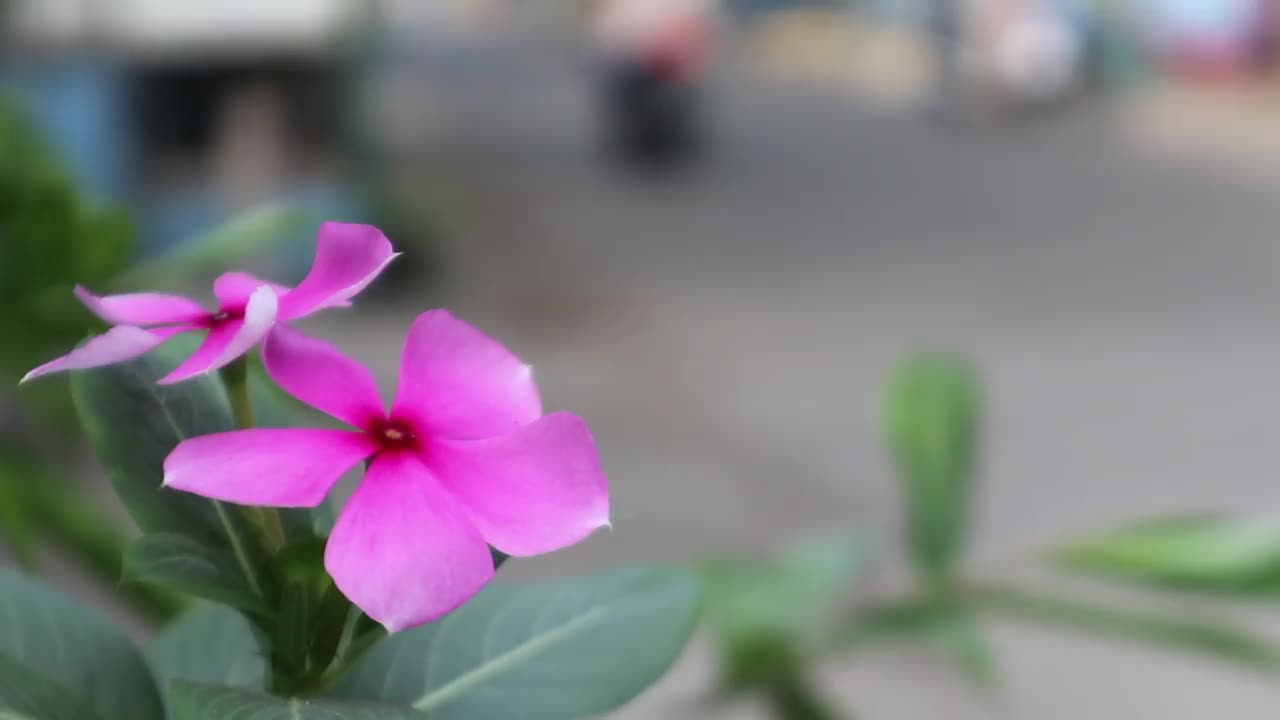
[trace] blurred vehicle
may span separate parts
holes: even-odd
[[[598,0],[589,4],[591,34],[602,73],[600,95],[602,119],[608,139],[629,156],[648,158],[669,158],[686,155],[697,147],[702,130],[702,87],[712,52],[715,3],[711,0]]]

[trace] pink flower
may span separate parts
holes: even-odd
[[[213,290],[220,306],[212,313],[188,298],[157,293],[137,293],[97,297],[78,285],[74,293],[92,312],[115,326],[76,349],[29,372],[21,382],[55,372],[97,367],[125,361],[149,352],[176,335],[187,332],[207,332],[206,339],[191,356],[159,382],[174,383],[221,368],[254,347],[277,322],[298,319],[328,307],[343,306],[370,283],[396,255],[386,237],[373,226],[325,222],[318,232],[316,257],[309,273],[295,289],[270,284],[242,272],[226,273],[216,279]]]
[[[270,333],[262,352],[268,372],[281,387],[299,399],[359,429],[253,429],[197,437],[181,443],[164,462],[164,485],[215,499],[256,506],[307,507],[318,505],[343,474],[366,458],[370,460],[364,479],[341,513],[326,548],[325,565],[344,595],[392,632],[434,620],[462,604],[490,580],[495,572],[487,544],[516,557],[563,549],[608,523],[608,489],[592,436],[582,419],[564,412],[544,416],[530,368],[500,344],[443,310],[422,313],[412,325],[404,348],[397,396],[387,413],[370,370],[326,343],[280,325]]]

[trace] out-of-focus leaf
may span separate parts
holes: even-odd
[[[265,685],[267,668],[262,649],[253,628],[243,616],[227,607],[208,605],[194,608],[181,616],[158,635],[147,649],[147,659],[166,693],[172,680],[179,680],[261,690]]]
[[[71,348],[96,321],[74,297],[71,290],[77,282],[98,289],[130,263],[133,232],[128,217],[119,209],[100,207],[81,195],[42,136],[37,125],[12,102],[0,97],[0,337],[6,338],[0,350],[0,384],[11,388],[27,370]],[[33,383],[13,392],[27,421],[44,420],[54,441],[65,437],[69,446],[77,439],[74,409],[64,388],[55,382]]]
[[[761,634],[802,635],[816,632],[824,613],[857,577],[861,557],[859,545],[848,537],[810,538],[793,544],[776,557],[764,559],[736,558],[717,558],[702,562],[700,570],[705,589],[704,615],[708,623],[731,644],[740,638],[744,641]]]
[[[66,689],[51,680],[28,669],[0,652],[0,720],[99,720],[100,716],[82,700]]]
[[[127,285],[141,287],[150,286],[155,278],[189,277],[223,270],[244,262],[244,258],[262,254],[280,242],[297,235],[307,224],[307,218],[297,210],[279,205],[265,205],[245,212],[186,242],[181,243],[178,251],[135,267],[121,281]]]
[[[1280,597],[1280,519],[1236,520],[1203,515],[1166,518],[1140,523],[1070,541],[1054,551],[1052,557],[1057,565],[1075,571],[1109,578],[1163,586],[1190,591],[1273,597]]]
[[[15,664],[61,687],[103,718],[127,718],[139,720],[163,720],[164,714],[160,698],[150,672],[142,657],[122,632],[95,613],[57,592],[18,574],[0,569],[0,637],[5,639],[1,652]],[[12,677],[1,684],[9,688],[11,706],[21,702],[22,682]]]
[[[37,539],[33,514],[23,499],[27,492],[24,483],[30,483],[31,479],[26,472],[27,463],[13,457],[4,447],[0,445],[0,539],[10,551],[14,560],[22,567],[29,570],[33,569],[36,563],[35,550]]]
[[[704,561],[700,568],[705,590],[704,617],[718,643],[722,666],[722,682],[728,687],[773,687],[793,681],[797,667],[821,644],[822,622],[841,594],[849,589],[860,569],[860,546],[848,537],[811,538],[792,544],[776,557],[764,559],[721,558]]]
[[[160,385],[155,381],[178,365],[193,348],[188,338],[179,338],[133,362],[73,374],[72,389],[83,424],[116,493],[144,533],[179,534],[214,550],[229,552],[241,576],[254,593],[264,597],[261,559],[256,558],[252,532],[229,505],[162,487],[164,458],[184,439],[233,429],[227,396],[216,376],[199,377],[172,385]]]
[[[988,613],[994,617],[1019,619],[1072,631],[1096,635],[1119,641],[1144,643],[1160,649],[1172,650],[1200,656],[1272,675],[1280,673],[1280,648],[1256,632],[1244,630],[1226,622],[1213,622],[1140,610],[1106,607],[1058,596],[1005,588],[984,588],[967,591],[966,603],[976,611]]]
[[[179,590],[195,597],[229,605],[236,608],[266,616],[272,611],[247,583],[233,555],[199,542],[187,536],[171,533],[150,533],[136,540],[124,554],[122,581],[154,584]]]
[[[73,561],[88,575],[112,592],[117,591],[121,574],[121,559],[129,537],[111,513],[103,513],[100,500],[52,473],[48,462],[26,452],[0,445],[0,525],[13,522],[24,535],[20,539],[31,551],[39,542],[54,543],[67,559]],[[143,615],[158,620],[166,619],[183,608],[183,598],[154,587],[125,587],[120,595]]]
[[[905,494],[905,523],[910,554],[920,573],[934,583],[943,582],[960,556],[967,537],[968,514],[980,432],[980,396],[976,371],[965,359],[946,354],[924,353],[909,357],[894,370],[883,397],[883,417],[886,439]]]
[[[492,584],[460,609],[431,625],[389,636],[370,652],[336,690],[338,696],[410,704],[439,720],[521,717],[525,720],[563,720],[597,716],[624,704],[658,679],[680,655],[697,622],[700,592],[697,579],[685,571],[657,568],[633,568],[570,580],[530,585]]]
[[[998,670],[995,654],[977,622],[968,612],[957,609],[941,617],[931,630],[929,639],[933,645],[950,658],[972,683],[981,687],[995,686]]]
[[[843,716],[836,712],[828,701],[804,677],[791,677],[773,683],[764,688],[764,697],[774,717],[780,720],[836,720]]]
[[[829,650],[837,652],[864,651],[883,644],[896,643],[916,643],[942,651],[975,684],[986,687],[995,683],[997,671],[994,655],[973,616],[964,606],[948,602],[938,602],[930,598],[912,598],[906,600],[879,604],[859,609],[830,635]]]
[[[173,720],[424,720],[428,715],[409,708],[377,703],[279,697],[245,689],[176,681],[172,689]]]

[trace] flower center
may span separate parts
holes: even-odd
[[[209,328],[214,328],[229,321],[240,319],[244,317],[244,313],[243,309],[230,309],[228,310],[223,310],[207,315],[200,324]]]
[[[391,419],[384,422],[374,430],[373,435],[381,443],[384,448],[411,448],[417,446],[418,438],[410,425],[400,420]]]

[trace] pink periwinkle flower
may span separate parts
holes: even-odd
[[[489,545],[515,557],[541,554],[572,545],[609,522],[608,486],[591,433],[582,419],[564,412],[543,416],[531,369],[502,345],[442,309],[421,314],[412,325],[403,351],[398,390],[389,413],[385,410],[371,371],[328,344],[279,324],[267,337],[262,354],[269,374],[286,392],[358,429],[252,429],[196,437],[180,443],[164,462],[164,485],[215,499],[254,506],[311,507],[319,504],[342,475],[365,459],[370,461],[362,482],[342,511],[326,546],[325,566],[342,593],[392,632],[437,619],[463,603],[494,577]]]
[[[365,288],[396,256],[388,239],[376,228],[366,225],[326,222],[319,229],[315,259],[307,276],[293,289],[268,283],[243,272],[230,272],[217,277],[213,289],[219,308],[211,312],[187,297],[156,293],[135,293],[98,297],[78,285],[74,294],[93,312],[114,327],[67,354],[27,372],[22,383],[49,373],[115,364],[141,356],[182,332],[204,332],[208,334],[193,354],[159,382],[174,383],[223,367],[256,346],[277,322],[294,320],[327,308],[348,305],[351,298]]]

